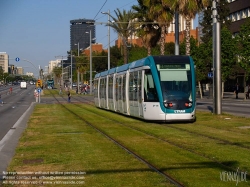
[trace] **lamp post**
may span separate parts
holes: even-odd
[[[39,80],[40,78],[40,67],[41,66],[37,67],[30,61],[26,59],[21,59],[24,61],[28,62],[34,67],[36,68],[34,69],[38,69],[38,70]]]
[[[80,80],[79,68],[77,68],[77,87],[78,93],[80,89],[79,88],[79,78]],[[76,44],[74,44],[78,46],[78,58],[79,56],[79,42]]]
[[[89,82],[90,90],[90,96],[92,93],[92,43],[91,30],[88,32],[85,33],[89,33],[90,37],[90,84]]]
[[[110,69],[110,26],[108,25],[108,70]],[[108,9],[108,12],[100,12],[103,14],[107,14],[108,16],[108,23],[109,25],[110,21],[110,12]]]
[[[220,27],[220,23],[218,15],[218,5],[220,1],[218,0],[217,1],[213,0],[212,3],[212,9],[213,29],[213,68],[214,74],[213,80],[214,86],[213,92],[214,94],[213,113],[217,114],[221,114],[222,107],[221,94],[222,90],[221,89],[221,39],[220,34],[221,32]]]
[[[70,77],[71,81],[71,90],[73,88],[72,85],[73,84],[72,77],[72,49],[71,51],[71,79]]]
[[[7,84],[7,78],[11,75],[8,75],[5,79],[5,84]]]

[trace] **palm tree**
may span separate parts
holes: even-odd
[[[170,7],[170,8],[172,11],[180,13],[181,15],[185,17],[186,23],[186,30],[185,34],[186,44],[186,55],[190,55],[190,31],[191,19],[194,19],[197,13],[203,10],[204,8],[204,7],[208,6],[209,2],[209,0],[162,0],[162,4],[165,6]],[[178,24],[177,22],[176,24]]]
[[[113,20],[115,22],[109,23],[106,25],[109,26],[113,28],[115,32],[117,32],[119,36],[120,37],[121,37],[123,45],[124,64],[126,64],[128,61],[128,48],[127,50],[128,37],[130,36],[131,32],[130,27],[129,29],[130,23],[130,21],[133,20],[133,13],[130,9],[129,11],[123,10],[122,12],[118,9],[114,11],[116,15],[116,17],[113,17],[111,14],[110,16]]]
[[[173,11],[171,11],[170,6],[165,6],[162,2],[162,0],[144,0],[143,3],[143,5],[147,7],[149,9],[148,13],[148,17],[158,23],[161,29],[160,44],[161,48],[160,46],[161,55],[164,55],[165,49],[165,36],[167,32],[166,28],[168,28],[173,19]]]
[[[183,1],[177,0],[177,3],[175,4],[175,8],[179,10],[180,14],[184,16],[186,20],[186,30],[185,34],[186,42],[186,55],[190,55],[190,31],[191,19],[194,19],[197,13],[203,10],[209,4],[209,0],[181,0]]]
[[[56,78],[56,82],[55,80],[56,84],[60,78],[62,74],[62,68],[60,67],[54,67],[53,70],[53,72]]]
[[[160,37],[160,31],[159,27],[157,23],[153,23],[154,20],[150,19],[148,15],[149,9],[147,6],[143,5],[143,0],[138,0],[138,5],[133,5],[132,8],[135,12],[134,17],[137,21],[138,22],[137,27],[139,28],[141,28],[136,31],[138,36],[142,38],[142,40],[148,51],[148,56],[150,56],[152,47],[155,47]]]

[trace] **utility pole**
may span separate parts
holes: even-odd
[[[179,55],[179,13],[177,10],[175,13],[175,55]]]
[[[110,26],[108,25],[108,70],[110,69]],[[100,12],[103,14],[107,14],[108,16],[108,23],[109,25],[110,21],[110,10],[107,11],[109,12]]]
[[[220,25],[218,11],[219,4],[220,0],[213,0],[212,3],[212,9],[213,29],[213,73],[214,90],[213,88],[214,95],[213,106],[213,113],[216,114],[221,114],[222,106],[222,98],[221,77],[221,43],[220,32],[221,34]]]

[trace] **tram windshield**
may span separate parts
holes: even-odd
[[[175,65],[169,66],[165,66],[157,65],[157,67],[159,74],[160,82],[164,100],[166,101],[170,101],[177,100],[175,101],[182,100],[187,100],[192,101],[192,78],[191,74],[190,65],[188,64],[181,64],[181,66],[177,65],[176,67]]]

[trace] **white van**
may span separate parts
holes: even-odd
[[[27,89],[27,83],[25,82],[20,82],[20,89]]]

